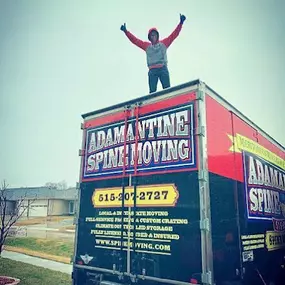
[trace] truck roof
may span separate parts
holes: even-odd
[[[195,81],[191,81],[178,85],[153,93],[152,96],[148,94],[134,99],[117,104],[111,105],[110,106],[89,112],[82,115],[82,118],[84,118],[105,112],[118,108],[134,104],[138,102],[141,102],[146,100],[150,98],[150,96],[152,97],[151,98],[159,97],[165,94],[180,90],[181,89],[193,86],[198,84],[203,81],[197,80],[193,80]]]
[[[271,140],[285,151],[285,147],[277,141],[266,132],[257,125],[240,111],[210,87],[206,83],[199,79],[194,80],[186,82],[154,93],[150,95],[150,94],[145,95],[131,100],[126,101],[103,108],[92,111],[81,115],[83,119],[102,113],[104,113],[115,109],[122,108],[126,106],[145,101],[151,98],[155,98],[162,97],[163,95],[184,89],[190,87],[204,83],[207,90],[211,91],[222,105],[231,110],[240,117],[245,120],[249,123],[267,136]]]

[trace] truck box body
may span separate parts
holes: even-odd
[[[283,282],[283,272],[285,237],[285,149],[200,80],[196,80],[127,102],[83,115],[83,137],[82,141],[78,215],[77,219],[73,273],[74,284],[163,284],[221,284],[228,281],[249,284],[263,284],[270,281]]]

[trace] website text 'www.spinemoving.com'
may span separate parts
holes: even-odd
[[[166,251],[170,252],[171,248],[170,249],[170,245],[161,244],[145,243],[139,242],[135,242],[135,247],[136,249],[147,250]],[[121,241],[119,240],[110,240],[96,239],[96,245],[103,246],[108,246],[121,247]],[[128,247],[128,243],[127,241],[123,241],[123,247]],[[133,242],[129,242],[129,247],[132,248],[133,248]]]

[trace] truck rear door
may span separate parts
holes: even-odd
[[[203,257],[208,253],[205,244],[205,236],[201,234],[205,226],[201,221],[201,207],[206,199],[201,192],[201,173],[198,163],[198,149],[200,130],[197,118],[197,92],[188,92],[166,98],[151,99],[137,104],[122,111],[90,119],[85,122],[85,138],[82,172],[81,194],[76,263],[103,273],[105,279],[118,281],[139,279],[146,284],[156,284],[148,282],[162,282],[166,284],[188,284],[193,277],[201,275],[205,261]]]

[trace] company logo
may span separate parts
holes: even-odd
[[[285,215],[285,171],[282,169],[255,155],[250,153],[244,152],[244,175],[246,196],[247,210],[249,219],[262,219],[260,220],[284,219]],[[282,223],[276,220],[275,225],[277,229],[283,227]]]
[[[85,264],[89,264],[89,263],[93,258],[94,257],[87,255],[89,254],[84,254],[86,255],[80,255],[81,258]]]
[[[123,121],[117,122],[87,130],[85,150],[83,178],[87,179],[99,177],[120,176],[124,170],[129,174],[133,173],[137,170],[137,174],[145,173],[164,172],[179,169],[188,168],[196,168],[195,153],[194,130],[194,106],[192,103],[187,105],[141,116],[137,121],[135,117],[129,118],[127,124]]]

